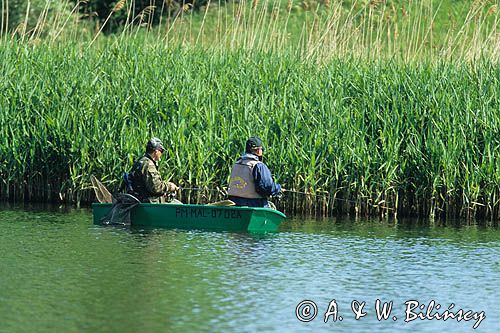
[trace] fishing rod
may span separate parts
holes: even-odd
[[[292,193],[308,195],[313,196],[317,196],[315,197],[321,196],[323,197],[330,196],[330,194],[329,192],[321,193],[316,193],[299,191],[282,188],[282,193],[288,193],[286,192]]]
[[[308,192],[299,191],[293,190],[282,188],[282,192],[284,193],[287,192],[301,194],[316,196],[326,196],[326,194],[319,194]],[[328,193],[327,191],[326,193]]]
[[[283,193],[288,193],[286,192],[292,193],[301,194],[318,197],[330,197],[331,199],[332,195],[328,192],[324,193],[318,193],[320,194],[315,193],[299,191],[286,189],[282,188]],[[354,200],[347,199],[335,197],[332,198],[339,201],[342,201],[356,204],[358,202]],[[369,205],[373,207],[377,207],[391,210],[395,210],[393,208],[381,206],[378,204],[374,204],[366,203]],[[384,202],[379,202],[382,203]]]
[[[286,189],[282,189],[283,193],[287,193],[303,194],[307,196],[322,197],[331,197],[331,196],[328,192],[326,193],[320,193],[320,194],[308,192],[299,191]],[[352,203],[356,203],[356,201],[342,198],[334,197],[332,197],[336,200],[348,202]]]
[[[332,197],[330,193],[327,192],[323,193],[314,193],[301,191],[293,190],[282,188],[282,193],[291,193],[300,194],[317,197]],[[208,191],[220,193],[224,194],[224,191],[222,190],[208,188],[190,187],[181,187],[178,189],[183,190],[204,191]],[[332,198],[336,200],[357,204],[358,202],[354,200],[347,199],[335,197]],[[383,207],[377,204],[368,204],[374,207],[380,207],[389,209],[392,209],[387,207]]]
[[[197,191],[207,191],[211,192],[224,193],[222,190],[209,188],[193,187],[179,187],[179,190]]]
[[[169,199],[175,199],[177,195],[177,192],[180,191],[184,190],[187,191],[203,191],[213,192],[213,193],[226,195],[227,194],[223,191],[218,189],[207,188],[195,187],[178,187],[178,190],[173,192],[167,192],[166,195],[167,195]]]

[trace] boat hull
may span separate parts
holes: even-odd
[[[131,225],[141,227],[158,227],[188,229],[202,229],[236,231],[265,232],[273,232],[278,230],[278,227],[285,217],[283,213],[269,208],[251,207],[227,206],[167,204],[156,204],[142,203],[131,209]],[[95,203],[92,204],[94,224],[101,224],[101,219],[110,211],[112,204],[107,204]]]

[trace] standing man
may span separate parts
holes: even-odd
[[[176,192],[179,188],[173,183],[163,181],[158,170],[158,164],[165,149],[160,139],[154,137],[149,140],[146,145],[146,153],[138,160],[134,164],[128,176],[132,184],[132,194],[138,198],[141,202],[154,203],[164,203],[167,201],[165,197],[167,192]]]
[[[228,197],[238,206],[263,207],[270,207],[267,197],[277,195],[282,191],[281,185],[274,182],[269,168],[262,162],[263,150],[264,150],[261,139],[257,137],[250,137],[246,142],[246,147],[245,154],[238,159],[232,167],[228,191]]]

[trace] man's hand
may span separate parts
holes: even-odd
[[[179,189],[179,187],[173,183],[169,182],[167,184],[167,192],[177,192]]]

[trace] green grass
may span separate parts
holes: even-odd
[[[267,145],[265,159],[277,180],[287,188],[325,195],[307,197],[288,194],[282,205],[291,210],[317,209],[326,212],[353,212],[388,215],[454,216],[499,218],[500,154],[500,66],[486,59],[474,64],[447,62],[362,61],[353,59],[333,60],[321,66],[286,52],[211,52],[198,48],[165,48],[126,41],[117,46],[84,48],[77,45],[31,47],[6,43],[0,47],[0,161],[1,197],[6,199],[82,201],[93,200],[88,177],[94,173],[113,189],[117,189],[122,172],[130,169],[134,159],[142,154],[145,143],[150,136],[162,137],[167,149],[168,162],[159,162],[163,176],[183,186],[222,188],[226,186],[231,165],[243,149],[244,142],[249,135],[259,135]],[[213,192],[207,192],[205,200],[215,199]]]

